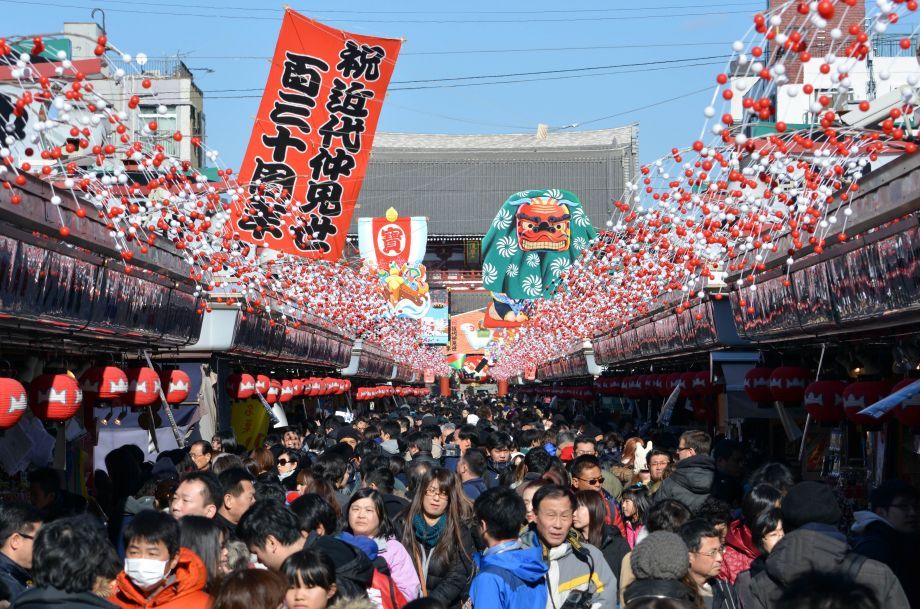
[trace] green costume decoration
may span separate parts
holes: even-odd
[[[551,297],[561,277],[578,257],[598,237],[577,197],[571,192],[558,189],[520,191],[508,198],[497,214],[482,242],[484,258],[482,273],[484,287],[494,293],[496,304],[509,300],[530,300]]]

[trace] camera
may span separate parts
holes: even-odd
[[[460,447],[456,444],[451,443],[445,444],[442,448],[442,457],[451,458],[458,458],[461,456]]]
[[[571,591],[565,601],[560,607],[560,609],[591,609],[592,605],[593,594],[588,591]]]

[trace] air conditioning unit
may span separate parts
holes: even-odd
[[[863,111],[857,108],[841,116],[840,121],[846,125],[860,128],[872,126],[886,119],[889,115],[889,110],[902,104],[902,99],[900,89],[896,89],[870,102],[869,110]]]

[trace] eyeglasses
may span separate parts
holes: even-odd
[[[575,476],[580,480],[590,485],[602,484],[606,480],[603,476],[596,478],[587,479]]]
[[[690,448],[686,447],[678,447],[677,450],[678,454],[683,451],[687,451],[691,450]]]
[[[447,498],[448,496],[447,491],[434,488],[427,488],[424,495],[431,497],[438,496],[442,498]]]
[[[284,465],[297,463],[298,462],[294,460],[290,460],[282,458],[278,460],[278,464],[280,465]]]
[[[723,555],[725,551],[725,546],[720,546],[714,549],[709,552],[704,553],[700,552],[690,552],[698,555],[705,556],[713,560],[717,555]]]
[[[26,534],[27,533],[18,532],[18,534],[21,538],[22,537],[26,539],[33,540],[36,538],[32,535]]]

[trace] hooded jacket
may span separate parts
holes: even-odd
[[[844,537],[829,525],[808,524],[785,535],[766,558],[764,571],[752,577],[750,592],[753,606],[744,609],[772,609],[786,587],[795,579],[814,571],[823,572],[838,572],[844,569],[843,560],[850,552]],[[910,605],[898,580],[887,566],[875,560],[867,559],[860,567],[855,576],[855,581],[872,589],[880,603],[881,609],[909,609]]]
[[[709,455],[695,455],[678,462],[676,469],[670,477],[663,481],[659,489],[654,495],[655,503],[661,502],[666,499],[674,499],[681,502],[692,512],[696,512],[710,495],[715,473],[715,462]]]
[[[601,544],[599,548],[617,580],[619,581],[621,568],[624,557],[631,551],[630,547],[626,540],[621,536],[619,530],[615,527],[608,525],[604,525],[602,540]]]
[[[51,587],[42,587],[28,590],[21,595],[13,605],[14,609],[117,609],[117,607],[105,599],[91,592],[82,592],[70,593]]]
[[[476,555],[477,574],[472,582],[469,594],[473,607],[504,609],[537,609],[547,606],[547,592],[545,578],[547,567],[543,560],[541,548],[535,547],[524,549],[517,540],[503,543],[488,549],[483,555]]]
[[[521,537],[521,545],[525,548],[540,548],[544,561],[549,564],[546,576],[547,588],[547,598],[546,609],[560,608],[573,591],[586,591],[592,594],[592,609],[613,607],[617,599],[617,580],[600,550],[592,545],[581,543],[571,531],[568,540],[559,546],[547,549],[540,540],[535,528],[531,527]]]
[[[407,601],[413,600],[419,596],[420,590],[420,581],[411,558],[406,548],[394,537],[389,539],[377,538],[373,539],[377,545],[378,555],[384,559],[395,584]]]
[[[750,529],[741,520],[736,520],[729,523],[725,544],[726,548],[718,578],[734,585],[738,574],[749,569],[751,564],[760,554],[753,542]]]
[[[487,487],[482,478],[473,478],[475,479],[468,480],[462,483],[463,490],[466,495],[471,501],[475,501],[481,494],[487,490]]]
[[[871,511],[858,511],[854,513],[855,521],[851,529],[853,536],[853,551],[869,558],[883,563],[888,566],[899,580],[912,607],[920,607],[920,564],[915,555],[919,536],[900,533],[894,529],[888,521]]]
[[[695,597],[692,591],[685,585],[678,580],[655,579],[644,579],[635,581],[628,586],[623,593],[624,600],[621,604],[626,605],[645,598],[664,598],[682,601],[688,604],[692,603]]]
[[[213,600],[204,590],[207,583],[207,575],[205,566],[201,559],[192,551],[184,547],[179,549],[179,560],[174,570],[167,580],[166,585],[149,597],[132,582],[123,570],[116,579],[118,591],[107,600],[125,609],[210,609]]]

